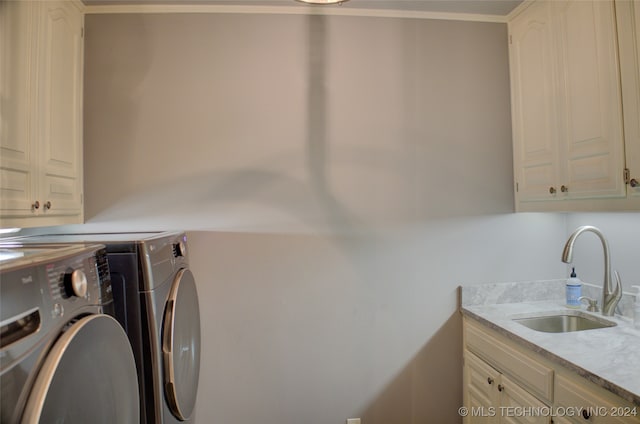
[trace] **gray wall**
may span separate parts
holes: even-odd
[[[461,332],[456,289],[459,284],[562,277],[566,268],[558,261],[567,230],[567,217],[554,214],[513,214],[512,173],[506,28],[505,24],[386,18],[213,14],[187,15],[90,15],[86,17],[85,114],[85,183],[87,228],[180,229],[190,230],[191,263],[200,291],[203,339],[201,382],[197,406],[198,421],[229,424],[342,423],[347,417],[362,416],[364,424],[458,422],[457,408],[461,405]]]
[[[364,237],[208,232],[189,232],[193,271],[196,275],[203,314],[203,363],[197,407],[198,421],[204,423],[282,423],[343,424],[348,417],[361,417],[364,424],[415,423],[460,423],[457,411],[462,404],[461,319],[457,311],[457,285],[494,281],[558,278],[564,274],[559,259],[564,237],[561,217],[554,215],[511,215],[493,217],[433,220],[423,225],[386,233],[378,232]]]
[[[424,221],[429,218],[513,212],[506,25],[500,24],[410,19],[270,15],[188,14],[184,15],[89,15],[86,19],[85,112],[86,164],[86,217],[92,222],[137,217],[162,219],[184,213],[183,202],[198,227],[287,232],[352,231]]]

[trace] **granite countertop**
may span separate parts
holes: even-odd
[[[584,306],[580,311],[602,319],[616,322],[616,327],[563,333],[549,333],[536,331],[517,323],[512,319],[536,315],[550,314],[577,310],[568,308],[564,304],[565,280],[491,284],[461,287],[461,313],[500,333],[546,358],[574,372],[640,407],[640,330],[634,329],[630,317],[632,295],[625,294],[620,304],[622,314],[611,317],[604,317],[599,313],[589,313]],[[583,294],[598,299],[601,304],[601,288],[590,285],[583,285]]]

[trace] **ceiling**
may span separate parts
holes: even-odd
[[[307,8],[311,7],[318,8],[335,8],[358,9],[409,12],[424,12],[470,14],[506,16],[524,0],[351,0],[340,5],[316,5],[312,6],[303,4],[294,0],[83,0],[86,5],[127,5],[132,4],[139,5],[143,4],[150,5],[188,5],[253,6],[281,6]]]

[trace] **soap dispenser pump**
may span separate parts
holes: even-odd
[[[634,305],[633,310],[633,322],[634,328],[639,329],[640,329],[640,286],[636,285],[631,286],[636,289]]]
[[[574,267],[570,276],[566,283],[566,306],[573,308],[580,308],[581,304],[579,299],[582,294],[582,284],[581,280],[577,276]]]

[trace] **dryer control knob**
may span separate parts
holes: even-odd
[[[85,297],[87,293],[87,288],[88,284],[87,280],[86,275],[82,270],[75,270],[71,272],[65,273],[64,280],[65,290],[67,295],[70,296]]]
[[[179,243],[174,244],[174,256],[177,257],[182,257],[186,256],[186,245],[184,242],[180,241]]]

